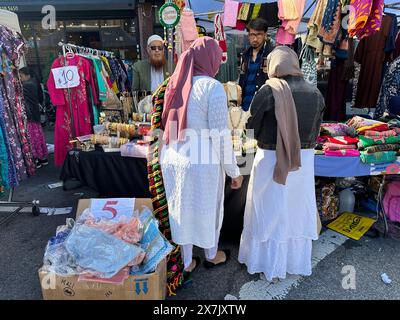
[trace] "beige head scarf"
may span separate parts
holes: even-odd
[[[275,114],[277,122],[277,136],[276,153],[277,161],[274,172],[274,182],[285,185],[289,172],[298,170],[301,166],[301,145],[298,127],[298,122],[297,113],[291,89],[286,81],[280,78],[287,76],[302,76],[297,55],[293,50],[285,46],[278,46],[267,56],[267,65],[269,80],[265,83],[270,86],[272,90],[275,102]]]

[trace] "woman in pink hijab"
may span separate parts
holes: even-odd
[[[161,166],[168,203],[172,240],[182,248],[185,271],[191,273],[200,263],[200,257],[193,258],[193,245],[206,249],[204,267],[209,268],[224,264],[228,261],[230,254],[229,250],[218,251],[219,237],[223,219],[224,190],[226,174],[232,179],[232,188],[236,189],[240,188],[243,180],[236,162],[233,150],[230,131],[228,127],[228,115],[227,98],[222,84],[214,78],[218,72],[222,58],[222,51],[216,41],[209,37],[203,37],[194,41],[190,48],[181,55],[174,73],[171,77],[166,90],[162,121],[164,132],[164,145],[161,152]]]

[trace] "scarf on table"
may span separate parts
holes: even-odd
[[[280,78],[287,76],[302,76],[297,55],[293,50],[286,46],[281,46],[276,48],[267,56],[267,67],[269,80],[266,81],[266,84],[271,87],[275,102],[275,114],[277,122],[277,136],[276,153],[277,161],[274,172],[274,182],[285,185],[289,172],[298,170],[301,166],[301,143],[299,134],[297,113],[291,89],[286,81]]]
[[[192,44],[189,49],[182,54],[179,60],[175,70],[168,83],[165,93],[164,106],[162,116],[162,128],[165,130],[164,135],[164,139],[167,145],[173,140],[184,141],[184,132],[187,126],[187,112],[190,94],[193,84],[193,77],[203,75],[214,78],[218,72],[222,61],[222,50],[217,41],[209,37],[202,37],[195,40]]]

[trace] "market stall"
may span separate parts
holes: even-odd
[[[384,12],[383,2],[372,1],[368,15],[372,13],[372,4],[378,14],[373,16],[374,24],[366,29],[354,24],[361,12],[356,10],[356,16],[350,16],[350,26],[346,29],[341,22],[346,19],[349,1],[325,0],[306,4],[301,0],[286,13],[280,11],[278,2],[264,2],[254,3],[225,0],[223,10],[195,12],[189,2],[177,1],[178,7],[169,0],[162,11],[169,12],[169,23],[165,21],[165,41],[168,49],[170,70],[179,57],[201,33],[197,25],[200,18],[209,15],[213,16],[214,31],[210,34],[215,37],[224,53],[225,83],[230,126],[235,151],[238,156],[247,155],[246,169],[250,167],[257,142],[246,137],[245,125],[249,114],[241,109],[242,90],[236,83],[238,62],[223,30],[228,29],[243,31],[247,22],[256,17],[261,17],[268,21],[273,43],[297,48],[305,78],[313,85],[321,87],[321,78],[328,81],[322,83],[322,88],[326,88],[326,120],[331,122],[323,124],[315,159],[315,177],[365,177],[400,173],[400,127],[396,121],[396,105],[400,90],[400,83],[396,82],[399,63],[396,52],[400,43],[396,45],[397,29],[397,17]],[[59,164],[64,163],[61,177],[65,182],[72,178],[98,191],[100,197],[144,197],[152,199],[154,214],[160,223],[160,230],[167,240],[171,240],[167,203],[158,154],[159,141],[148,133],[159,128],[166,83],[159,87],[151,98],[147,92],[135,92],[130,96],[124,70],[119,62],[105,53],[77,49],[72,46],[65,45],[64,56],[56,61],[54,67],[66,67],[66,61],[76,61],[75,66],[88,65],[82,74],[90,89],[84,99],[79,99],[79,93],[85,83],[75,83],[74,87],[58,88],[55,78],[49,82],[53,87],[53,99],[59,107],[59,131],[65,128],[64,114],[71,114],[72,125],[69,132],[59,132],[61,139],[58,160]],[[244,182],[241,190],[232,190],[228,178],[225,187],[225,219],[221,237],[238,241],[242,228],[250,172],[243,167]],[[183,284],[182,267],[179,246],[175,246],[167,264],[169,294],[173,294]],[[355,117],[345,124],[350,79],[354,100],[353,106],[360,109],[377,109],[376,116],[389,115],[387,122]],[[307,12],[312,13],[307,25],[307,35],[302,37],[298,32]],[[378,202],[383,209],[382,193],[385,183],[383,179],[378,192]],[[387,64],[386,69],[380,66],[383,56]],[[385,218],[384,210],[378,211],[376,215]],[[85,110],[74,115],[74,107]],[[397,9],[396,5],[385,8]],[[145,160],[150,154],[152,161]],[[123,107],[119,99],[125,100]],[[354,60],[359,62],[360,66],[355,65]],[[338,217],[336,213],[329,218]],[[338,19],[333,19],[335,13]]]

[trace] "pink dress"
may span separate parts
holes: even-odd
[[[301,21],[304,12],[305,6],[305,0],[296,0],[295,3],[298,14],[298,18],[294,20],[289,20],[285,19],[285,15],[283,7],[282,0],[278,1],[279,17],[282,21],[282,25],[278,29],[276,37],[276,42],[281,45],[291,45],[294,43],[297,31]]]
[[[77,66],[80,77],[80,86],[70,89],[70,93],[72,104],[73,116],[75,132],[75,137],[73,136],[69,102],[68,89],[57,89],[55,85],[54,77],[51,71],[49,77],[47,84],[52,103],[56,106],[57,110],[56,114],[55,135],[55,165],[60,166],[62,165],[68,152],[74,147],[68,142],[76,137],[86,135],[93,133],[89,108],[88,98],[86,87],[86,80],[92,88],[92,92],[96,92],[92,72],[91,74],[90,62],[83,58],[75,55],[73,58],[67,58],[66,66]],[[60,57],[53,62],[52,69],[65,66],[64,57]],[[94,104],[98,103],[96,95],[94,97]]]

